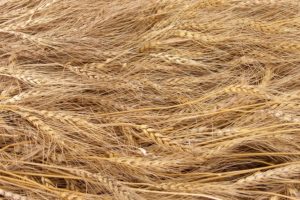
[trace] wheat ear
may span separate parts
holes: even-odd
[[[245,7],[262,6],[277,6],[284,5],[284,3],[288,3],[284,0],[247,0],[240,2],[239,0],[238,2],[238,6],[241,7]],[[293,3],[292,4],[290,0],[289,3],[291,5],[295,4],[296,6],[297,4],[297,2]]]
[[[299,176],[300,174],[300,164],[291,164],[286,166],[273,169],[263,172],[258,172],[254,174],[247,177],[241,179],[237,181],[234,185],[240,187],[245,187],[256,186],[262,184],[269,184],[274,180],[284,179],[295,178]]]
[[[110,161],[108,162],[116,163],[129,166],[138,167],[156,168],[159,169],[164,167],[165,166],[172,166],[176,165],[179,161],[155,159],[147,159],[139,157],[113,157],[109,158],[106,158],[104,159]]]
[[[164,53],[159,53],[155,54],[149,54],[152,56],[156,58],[158,58],[165,61],[165,62],[175,64],[181,65],[198,66],[204,66],[204,64],[198,62],[188,58],[184,58],[177,55],[173,55]]]
[[[159,133],[154,129],[150,128],[146,125],[141,125],[140,128],[146,137],[147,137],[160,146],[164,148],[177,150],[186,152],[190,150],[186,147],[181,146],[183,145],[178,144],[171,139]]]
[[[50,42],[42,38],[37,37],[26,33],[14,31],[9,30],[5,29],[0,29],[0,32],[10,34],[16,36],[25,40],[31,41],[31,42],[46,46],[50,46],[48,45]]]
[[[40,91],[30,90],[29,91],[25,91],[18,94],[14,96],[13,97],[0,102],[2,105],[2,103],[5,104],[12,104],[20,101],[24,99],[38,95],[42,94],[41,93]]]
[[[148,51],[152,49],[155,49],[161,45],[162,45],[162,42],[160,41],[149,41],[145,43],[139,48],[139,52],[142,53]]]
[[[300,90],[296,91],[290,93],[284,94],[281,96],[282,99],[287,100],[300,99]]]
[[[84,198],[75,194],[76,193],[66,192],[62,192],[64,193],[60,193],[59,195],[62,199],[63,200],[84,200]]]
[[[48,82],[42,79],[37,78],[31,75],[32,73],[32,72],[20,70],[16,70],[18,71],[14,71],[7,73],[9,74],[6,74],[7,76],[15,78],[25,83],[27,83],[31,85],[41,85],[46,83]]]
[[[266,109],[267,110],[263,110],[260,112],[266,113],[279,119],[283,121],[290,122],[298,123],[300,122],[300,118],[291,114],[288,114],[282,111],[278,110]]]
[[[222,137],[231,136],[244,130],[240,128],[225,128],[223,129],[217,129],[212,132],[212,134],[218,137]]]
[[[254,86],[246,85],[231,85],[233,86],[226,87],[224,90],[224,92],[229,93],[244,94],[254,96],[260,97],[266,99],[271,99],[271,96],[266,92],[261,89],[258,88]]]
[[[95,128],[94,124],[90,123],[87,121],[78,117],[77,117],[60,112],[56,112],[44,110],[30,110],[30,111],[40,115],[47,118],[53,118],[58,120],[64,123],[67,123],[74,124],[80,127],[91,127]]]
[[[166,183],[162,183],[154,186],[157,188],[165,190],[174,191],[182,191],[189,192],[196,191],[197,189],[197,188],[196,184],[188,183],[181,183],[170,182]]]
[[[72,72],[80,76],[85,77],[89,79],[96,80],[102,80],[107,81],[114,82],[118,79],[112,76],[99,73],[96,72],[90,69],[87,69],[83,67],[76,66],[72,66],[69,64],[67,64],[66,67]],[[136,89],[136,85],[135,84],[131,82],[126,80],[122,80],[122,82],[119,82],[118,87],[123,86],[121,87],[127,88],[131,88]]]
[[[248,19],[240,19],[235,21],[236,24],[245,26],[250,28],[254,30],[266,33],[279,33],[286,32],[287,30],[280,27],[281,26],[276,26],[275,24],[271,23],[262,22]]]
[[[14,87],[12,88],[8,88],[2,91],[0,95],[4,97],[5,98],[11,98],[12,95],[14,95],[19,92],[20,88]]]
[[[76,74],[80,76],[86,77],[90,79],[103,80],[112,80],[113,82],[113,77],[106,75],[100,74],[85,68],[84,67],[72,66],[69,64],[67,64],[66,67],[71,71]]]
[[[205,139],[209,140],[213,138],[218,138],[218,141],[221,141],[221,138],[227,139],[227,138],[229,135],[232,140],[235,135],[239,136],[241,132],[247,131],[247,129],[234,127],[230,128],[216,129],[211,130],[211,131],[206,130],[205,131],[206,127],[196,127],[198,128],[193,128],[189,130],[186,130],[189,134],[196,137],[196,141],[199,136],[202,139],[200,140],[205,140]],[[185,137],[184,135],[183,137]]]
[[[202,158],[205,159],[210,159],[214,157],[218,156],[226,152],[226,151],[230,151],[233,148],[238,144],[240,143],[240,140],[236,140],[238,139],[234,140],[222,142],[221,144],[216,144],[216,147],[210,147],[201,149],[202,153]]]
[[[0,195],[6,198],[14,200],[26,200],[28,199],[24,196],[22,196],[18,194],[8,191],[1,189],[0,190]]]
[[[102,184],[109,190],[114,193],[115,197],[119,200],[142,200],[143,198],[138,195],[122,184],[120,183],[116,180],[110,177],[104,176],[98,173],[96,174],[85,171],[84,170],[70,169],[69,171],[74,174],[81,177],[93,179],[98,181]]]
[[[292,102],[290,101],[286,102],[275,99],[275,102],[270,103],[270,108],[272,109],[276,109],[281,108],[279,109],[290,108],[300,108],[300,103],[298,102]]]
[[[13,111],[15,112],[32,124],[35,127],[39,130],[40,130],[46,134],[47,134],[49,138],[55,140],[53,141],[57,142],[61,144],[65,144],[64,143],[60,135],[57,133],[49,126],[40,119],[37,117],[33,115],[29,112],[25,111]]]
[[[277,50],[280,51],[284,50],[283,51],[295,52],[299,53],[300,51],[300,43],[288,42],[280,42],[282,43],[272,45],[271,47],[273,47]]]
[[[24,28],[30,24],[33,25],[31,24],[32,18],[36,12],[38,12],[44,9],[45,8],[49,7],[50,5],[58,1],[59,0],[52,0],[47,3],[36,8],[34,8],[28,11],[29,12],[25,14],[28,15],[30,15],[28,20],[25,23],[23,22],[24,23],[14,24],[9,25],[3,29],[7,30],[13,30],[17,29]],[[48,22],[47,20],[46,22]]]
[[[271,196],[269,200],[279,200],[279,197],[277,196],[272,196],[272,198]]]
[[[201,8],[205,8],[216,7],[224,4],[229,1],[227,0],[228,1],[224,0],[202,0],[196,4],[195,7]]]
[[[41,177],[41,180],[42,184],[48,187],[54,187],[54,183],[49,179],[45,177]]]
[[[193,40],[198,40],[202,42],[209,43],[213,43],[220,42],[231,38],[227,37],[221,36],[216,36],[203,34],[196,32],[187,31],[183,30],[174,30],[169,32],[169,36],[174,36],[188,39]]]
[[[43,9],[47,8],[53,4],[54,4],[60,0],[51,0],[49,1],[45,4],[38,7],[32,11],[32,13],[43,10]]]
[[[170,78],[165,80],[164,83],[168,85],[187,85],[195,83],[200,83],[198,82],[202,80],[196,77],[188,76],[186,77],[178,77]]]
[[[212,29],[218,28],[220,25],[220,24],[212,22],[213,23],[201,23],[192,21],[190,22],[184,22],[180,24],[179,24],[175,27],[182,30],[189,30],[206,31]]]
[[[104,67],[106,63],[87,63],[89,64],[85,64],[83,68],[85,69],[94,70],[102,70]]]
[[[298,189],[294,187],[289,187],[288,190],[289,194],[294,197],[298,197],[299,198],[300,197],[300,193]]]

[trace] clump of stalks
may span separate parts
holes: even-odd
[[[107,0],[66,1],[58,0],[12,0],[0,2],[0,57],[0,199],[25,200],[55,199],[68,200],[141,200],[145,199],[180,200],[197,200],[201,199],[224,200],[255,199],[259,200],[300,199],[300,5],[298,0]]]

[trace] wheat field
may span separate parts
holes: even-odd
[[[0,85],[0,199],[7,200],[207,200],[300,200],[300,0],[294,0],[0,0]]]

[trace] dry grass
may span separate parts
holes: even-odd
[[[254,199],[259,200],[300,199],[300,0],[88,0],[10,0],[0,2],[0,56],[0,198],[16,200],[60,199],[65,200],[138,200],[142,199],[179,200],[196,200],[200,199],[225,200]]]

